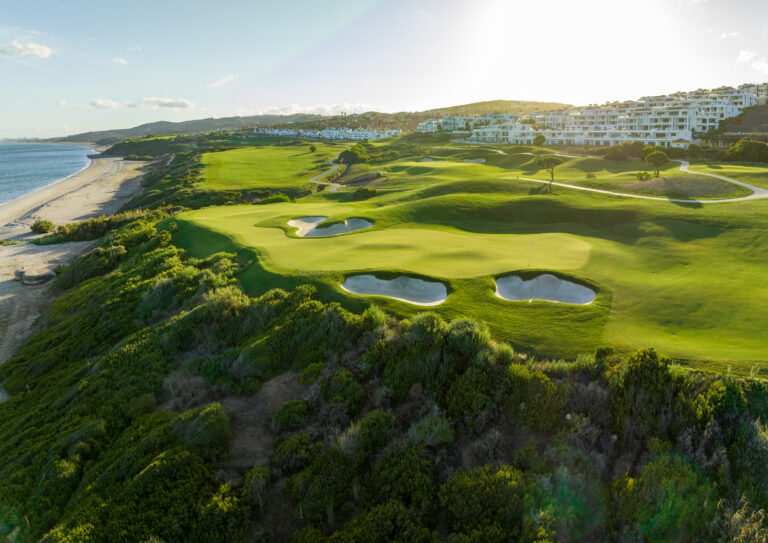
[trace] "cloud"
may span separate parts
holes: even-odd
[[[740,63],[749,63],[757,57],[757,53],[754,51],[744,50],[740,50],[737,57],[736,61]]]
[[[114,57],[112,60],[113,63],[120,64],[127,64],[127,60],[118,57]]]
[[[90,101],[90,106],[94,108],[103,109],[116,109],[120,106],[118,103],[112,100],[108,99],[95,99]]]
[[[138,102],[128,102],[125,104],[129,107],[134,108],[140,107],[144,109],[172,108],[175,109],[189,109],[194,108],[194,104],[192,101],[180,98],[172,98],[146,97]]]
[[[752,63],[750,66],[752,69],[764,76],[768,76],[768,61],[765,57],[761,57],[760,59]]]
[[[741,37],[741,34],[737,32],[722,32],[720,38],[722,39],[737,38]]]
[[[706,3],[709,0],[678,0],[679,2],[684,4],[690,7],[700,4]]]
[[[269,108],[262,110],[257,110],[249,114],[275,114],[286,115],[302,113],[325,115],[337,115],[343,112],[348,113],[362,113],[372,111],[383,111],[380,107],[374,105],[363,103],[352,103],[346,102],[341,104],[317,104],[309,106],[302,106],[298,104],[293,104],[286,106]]]
[[[126,48],[128,49],[126,50],[130,51],[140,51],[141,49],[141,47],[139,46],[134,46]]]
[[[25,56],[30,55],[36,56],[42,58],[48,58],[52,53],[52,49],[43,45],[31,42],[24,43],[14,40],[5,45],[0,45],[0,54],[17,55]]]
[[[228,75],[211,83],[207,85],[207,88],[217,88],[229,84],[237,79],[237,75]]]

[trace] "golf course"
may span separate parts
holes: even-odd
[[[768,232],[760,225],[768,211],[768,198],[713,202],[747,197],[768,186],[764,169],[753,165],[695,162],[681,170],[681,162],[669,161],[656,178],[642,180],[635,174],[652,170],[638,158],[615,162],[596,157],[571,156],[560,150],[518,146],[477,146],[447,142],[405,146],[388,139],[369,145],[372,159],[351,165],[338,191],[320,190],[294,201],[260,205],[217,206],[182,213],[166,222],[176,244],[200,259],[220,251],[236,252],[245,265],[238,279],[252,296],[276,287],[291,288],[301,284],[314,284],[322,298],[357,310],[373,303],[405,317],[429,309],[448,319],[463,316],[485,321],[498,337],[509,341],[515,348],[545,358],[569,357],[607,344],[621,353],[647,345],[699,369],[768,375],[758,361],[766,359],[768,308]],[[328,161],[348,146],[321,144],[311,153],[307,141],[203,154],[200,189],[300,187],[328,168]],[[514,274],[526,280],[548,273],[596,292],[590,303],[561,303],[538,299],[510,300],[497,297],[495,279]],[[366,273],[381,279],[408,277],[445,284],[448,297],[427,308],[388,296],[355,294],[342,287],[345,278]],[[559,153],[562,163],[554,171],[554,181],[567,186],[549,185],[550,174],[537,166],[540,156]],[[752,185],[755,190],[726,180],[697,173],[708,173]],[[344,226],[360,223],[360,230]]]

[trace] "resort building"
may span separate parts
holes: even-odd
[[[317,139],[347,141],[367,141],[400,136],[403,132],[398,129],[379,130],[367,129],[353,129],[331,128],[320,130],[297,129],[285,128],[258,128],[254,130],[254,134],[261,135],[293,137],[297,137]]]
[[[458,132],[471,130],[470,141],[481,143],[505,143],[530,145],[537,134],[545,135],[549,144],[568,145],[610,146],[627,141],[641,141],[650,145],[673,147],[686,147],[720,125],[722,121],[735,117],[745,109],[766,102],[768,85],[750,85],[735,88],[729,87],[689,92],[680,92],[669,95],[644,97],[636,101],[617,102],[533,113],[524,118],[520,115],[500,114],[488,114],[477,117],[450,117],[426,121],[418,126],[419,132]]]

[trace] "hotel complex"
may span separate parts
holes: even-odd
[[[297,137],[330,140],[355,141],[365,141],[400,136],[403,132],[398,129],[392,129],[379,131],[370,129],[345,129],[331,128],[319,130],[280,128],[256,128],[253,133],[260,135]]]
[[[747,84],[736,88],[726,87],[717,89],[675,93],[670,95],[645,97],[638,100],[577,107],[570,106],[564,109],[532,113],[526,116],[518,114],[488,114],[476,117],[468,116],[449,116],[424,122],[418,125],[418,132],[470,133],[469,141],[480,143],[505,143],[530,145],[537,134],[545,135],[547,143],[557,145],[611,146],[626,141],[640,141],[650,145],[670,147],[685,147],[702,138],[708,131],[718,128],[721,121],[737,116],[746,108],[766,103],[768,84],[757,85]]]

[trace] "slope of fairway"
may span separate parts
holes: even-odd
[[[263,250],[272,262],[278,266],[299,271],[333,271],[398,269],[426,275],[455,278],[481,276],[529,267],[562,270],[584,267],[589,256],[590,246],[588,242],[572,236],[553,233],[527,235],[505,234],[499,235],[471,234],[447,228],[427,228],[412,224],[373,230],[367,230],[330,238],[289,238],[282,229],[253,226],[267,219],[299,209],[307,215],[321,215],[332,211],[337,215],[354,209],[342,206],[278,204],[259,208],[251,206],[216,207],[179,215],[179,219],[186,220],[231,236],[239,244]]]
[[[308,180],[313,176],[321,173],[329,168],[328,162],[344,149],[342,145],[316,143],[317,151],[313,153],[309,152],[309,144],[292,144],[252,147],[219,152],[206,153],[202,155],[203,173],[204,181],[197,186],[201,189],[219,190],[268,189],[295,188],[309,186]]]

